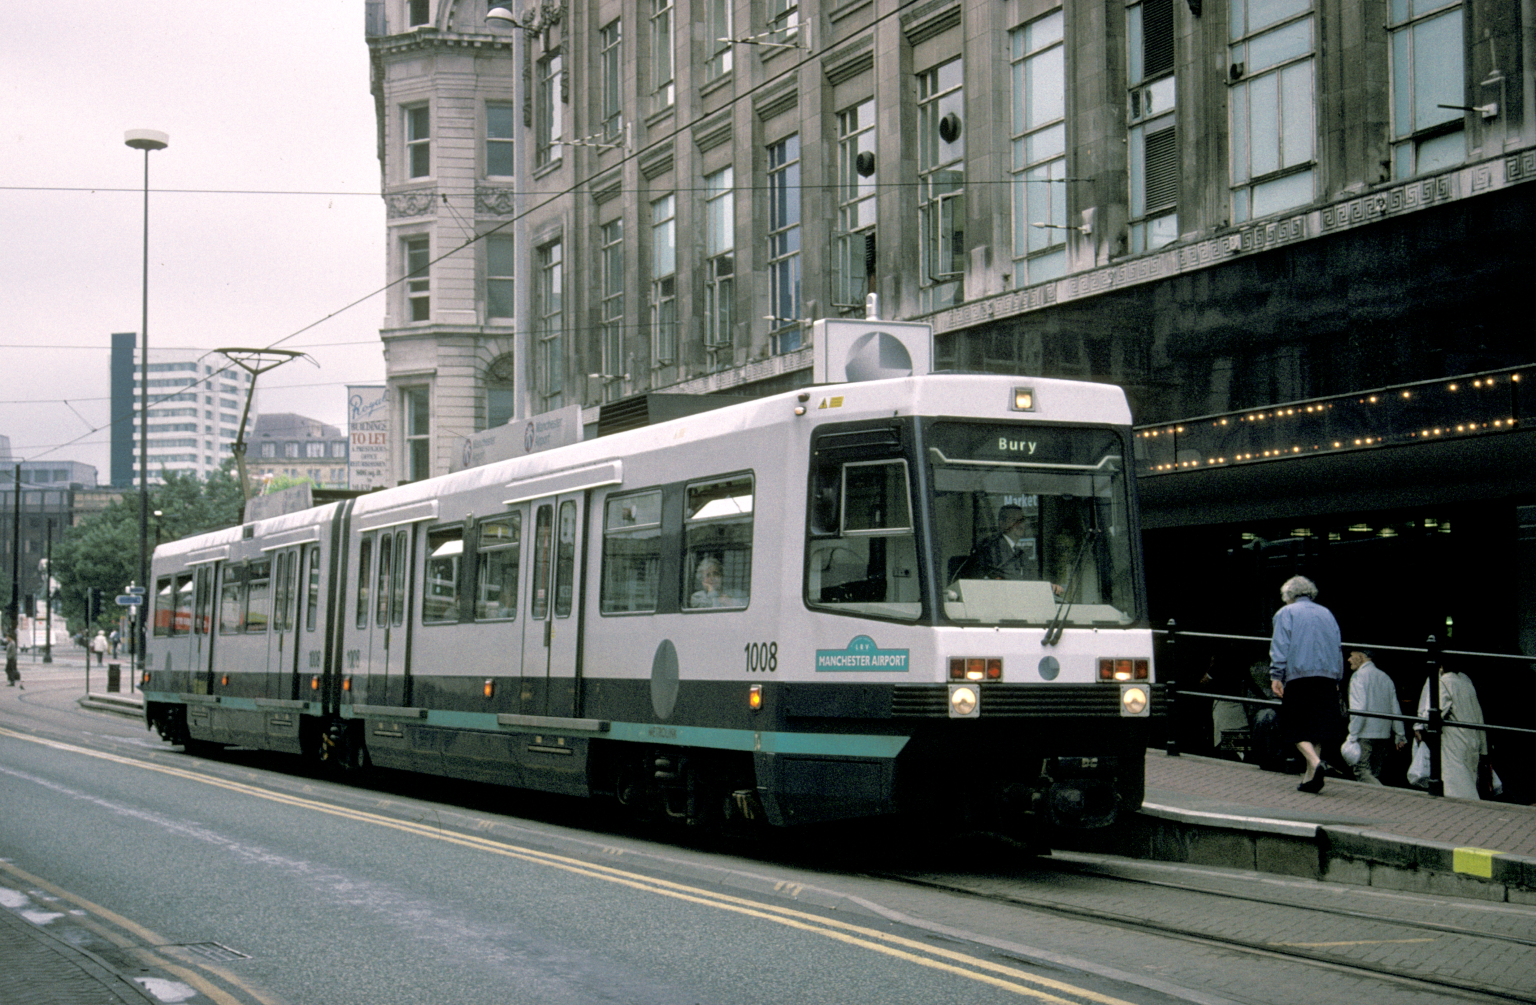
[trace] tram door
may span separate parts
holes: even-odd
[[[524,627],[521,710],[523,714],[569,717],[576,715],[579,638],[580,561],[583,495],[567,494],[533,501],[531,509],[533,526],[527,611]]]
[[[191,626],[193,637],[193,648],[191,654],[189,688],[190,692],[205,694],[211,690],[213,650],[216,637],[213,612],[215,592],[214,566],[202,565],[196,568],[195,575],[193,618]]]
[[[408,638],[406,615],[410,607],[409,587],[413,578],[408,573],[415,527],[383,530],[365,537],[364,546],[370,546],[373,554],[371,618],[359,604],[359,621],[368,620],[367,664],[368,668],[367,703],[401,705],[408,700],[407,662]]]
[[[313,563],[316,545],[280,549],[274,557],[273,575],[275,598],[273,617],[273,652],[271,658],[274,673],[270,676],[272,692],[267,697],[290,699],[305,697],[300,688],[302,615],[306,563]]]

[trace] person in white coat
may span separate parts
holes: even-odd
[[[109,648],[109,643],[103,630],[99,630],[91,642],[91,649],[97,656],[98,665],[102,665]]]
[[[1406,731],[1402,722],[1352,714],[1349,719],[1348,738],[1360,743],[1361,757],[1353,767],[1357,781],[1381,785],[1380,777],[1387,758],[1394,748],[1400,750],[1406,746]],[[1347,661],[1353,672],[1349,684],[1349,707],[1352,712],[1368,712],[1402,715],[1393,679],[1375,665],[1369,652],[1359,649],[1348,652]]]
[[[1458,722],[1482,725],[1484,720],[1475,687],[1464,674],[1442,668],[1439,675],[1440,705],[1443,721],[1441,740],[1441,773],[1445,796],[1479,800],[1477,783],[1480,761],[1488,752],[1486,731],[1457,727]],[[1429,681],[1425,682],[1419,703],[1418,717],[1426,717],[1429,706]],[[1415,727],[1422,740],[1422,727]]]

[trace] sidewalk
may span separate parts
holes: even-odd
[[[0,907],[0,974],[0,1002],[10,1005],[143,1005],[159,1001],[93,953],[70,944],[4,907]]]

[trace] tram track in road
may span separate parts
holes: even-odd
[[[1503,985],[1479,978],[1479,970],[1509,974],[1505,961],[1531,957],[1530,948],[1536,945],[1536,909],[1377,891],[1190,867],[1163,867],[1201,876],[1206,885],[1125,873],[1125,869],[1158,868],[1149,864],[1111,862],[1092,855],[1039,861],[1031,871],[1009,875],[949,874],[902,870],[862,871],[875,878],[1007,904],[1038,912],[1152,934],[1248,955],[1296,961],[1333,971],[1439,993],[1454,992],[1481,1001],[1536,1002],[1536,966],[1524,966],[1525,979],[1516,978]],[[1374,897],[1384,908],[1377,911],[1320,902],[1320,898],[1352,895]],[[1414,916],[1414,910],[1432,910],[1466,919],[1481,916],[1487,924],[1460,924]],[[1127,912],[1125,887],[1149,890],[1145,912]],[[1263,884],[1262,893],[1233,889],[1244,884]],[[1290,936],[1254,934],[1266,931],[1314,934]]]

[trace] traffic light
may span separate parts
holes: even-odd
[[[96,588],[92,587],[88,587],[87,596],[87,619],[88,623],[93,623],[98,619],[100,608],[100,591]]]

